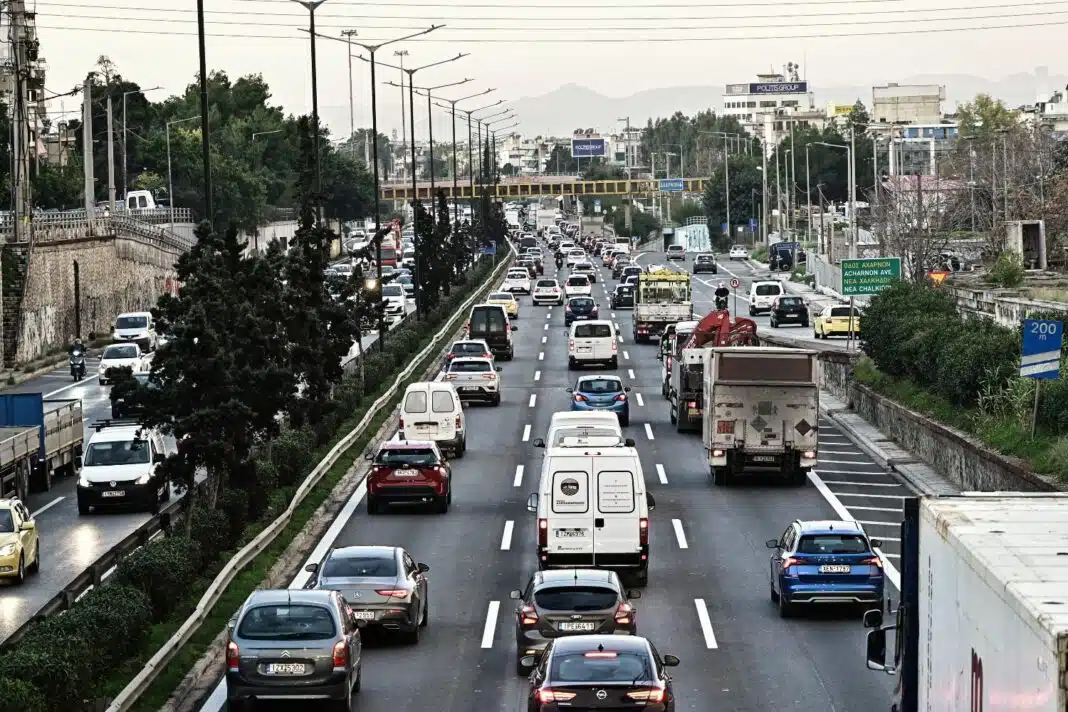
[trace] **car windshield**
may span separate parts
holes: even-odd
[[[575,338],[609,338],[612,336],[611,327],[607,324],[598,324],[580,323],[575,328]]]
[[[599,377],[579,380],[576,390],[583,393],[602,394],[618,393],[623,391],[623,386],[621,380],[610,378],[604,378]]]
[[[576,257],[581,257],[585,255],[584,251],[579,249],[574,249],[569,252],[569,256]]]
[[[847,307],[832,307],[830,314],[831,317],[844,317],[846,318],[850,317],[850,307],[846,306]],[[852,311],[855,318],[861,316],[860,310],[854,307]]]
[[[146,464],[150,462],[149,445],[143,440],[133,440],[129,441],[116,441],[91,443],[86,450],[84,461],[84,466],[115,466],[139,464]]]
[[[365,554],[357,555],[331,555],[324,564],[322,573],[323,577],[396,577],[398,573],[396,559],[393,555]]]
[[[491,293],[489,297],[489,301],[514,301],[514,297],[511,293],[505,292],[498,292],[494,293]]]
[[[558,286],[555,280],[540,280],[536,283],[538,288],[553,288]]]
[[[825,554],[858,554],[867,553],[870,549],[867,542],[863,536],[856,534],[821,534],[819,535],[804,535],[800,538],[797,549],[797,553],[814,555]]]
[[[333,618],[326,608],[319,606],[288,604],[275,604],[254,607],[245,613],[237,630],[237,637],[252,640],[317,640],[334,638],[336,631]]]
[[[568,278],[567,283],[570,286],[589,286],[589,279],[584,276],[573,276]]]
[[[455,373],[457,372],[466,373],[492,372],[493,368],[491,364],[487,361],[453,361],[449,367],[449,373]]]
[[[537,607],[549,611],[596,611],[615,607],[619,601],[619,593],[611,588],[587,586],[570,586],[564,587],[543,588],[534,592],[534,601]]]
[[[629,276],[630,275],[636,275],[641,274],[642,271],[640,266],[627,266],[622,269],[622,274]]]
[[[616,292],[621,295],[629,295],[633,293],[633,285],[618,285],[616,288]]]
[[[411,276],[407,274],[403,274],[396,278],[396,282],[401,285],[406,285],[413,284],[413,280]]]
[[[530,277],[526,271],[519,271],[513,270],[508,273],[508,278],[511,279],[527,280]]]
[[[452,354],[465,355],[473,354],[476,355],[480,355],[486,353],[486,348],[481,344],[469,342],[465,342],[461,343],[454,343],[452,350]]]
[[[568,306],[573,309],[577,308],[580,309],[591,309],[594,305],[592,298],[582,298],[580,299],[572,299],[568,301]]]
[[[119,316],[116,321],[116,329],[147,329],[149,322],[148,317],[144,316]]]
[[[710,262],[714,261],[714,257],[711,255],[701,254],[696,257],[698,262]]]
[[[102,356],[102,360],[109,360],[132,359],[137,358],[138,354],[138,348],[134,345],[124,345],[110,346],[106,348]]]
[[[782,287],[778,284],[759,284],[755,286],[755,294],[758,296],[768,296],[777,295],[782,293]]]
[[[579,263],[574,266],[575,271],[594,271],[593,265],[589,263]]]
[[[553,683],[627,682],[647,681],[652,678],[651,667],[646,655],[635,652],[592,652],[560,653],[553,655],[548,680]]]
[[[400,297],[404,295],[403,288],[400,284],[393,284],[391,285],[384,285],[382,289],[382,293],[384,297]]]
[[[14,533],[14,522],[12,513],[10,509],[2,509],[0,512],[0,533],[6,534],[6,533]]]
[[[668,247],[668,251],[683,251],[684,249],[682,246],[678,245],[672,245]]]

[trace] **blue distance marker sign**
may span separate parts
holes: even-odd
[[[571,156],[574,158],[583,158],[602,157],[606,156],[607,146],[606,138],[572,138],[571,145]]]
[[[496,247],[492,245],[487,247],[482,247],[481,254],[486,255],[496,255]]]
[[[670,178],[668,179],[661,179],[659,182],[659,190],[662,192],[682,192],[684,189],[684,179],[680,178]]]
[[[1063,322],[1048,320],[1038,320],[1026,319],[1023,325],[1023,339],[1020,372],[1021,377],[1043,380],[1058,380],[1064,328]]]

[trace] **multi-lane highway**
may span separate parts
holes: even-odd
[[[828,421],[820,421],[821,457],[807,487],[795,488],[750,478],[729,488],[711,486],[699,436],[677,434],[660,393],[656,346],[636,346],[630,340],[629,309],[612,313],[622,328],[619,374],[634,391],[628,435],[636,440],[647,484],[657,503],[651,514],[650,581],[638,603],[638,629],[664,653],[679,655],[683,664],[673,672],[679,710],[860,712],[887,707],[893,681],[866,671],[862,658],[864,629],[855,613],[826,611],[782,621],[768,596],[770,559],[764,541],[780,536],[792,519],[858,518],[886,542],[887,569],[896,582],[897,542],[890,524],[899,519],[903,489]],[[513,362],[503,362],[503,398],[501,406],[467,408],[468,448],[464,458],[454,462],[453,506],[445,516],[402,511],[369,518],[363,506],[364,487],[359,488],[312,558],[321,557],[329,546],[380,544],[402,546],[430,566],[429,625],[416,647],[394,644],[368,636],[357,708],[370,712],[425,709],[447,711],[496,710],[514,712],[526,709],[526,680],[515,675],[514,605],[507,592],[524,587],[535,568],[535,517],[524,508],[528,493],[535,491],[544,451],[531,446],[532,439],[544,435],[553,412],[568,408],[567,388],[578,375],[567,371],[567,337],[561,308],[532,307],[524,298]],[[221,710],[226,687],[221,684],[203,710]],[[595,291],[605,313],[609,313],[604,291]],[[306,573],[293,583],[303,586]]]
[[[141,512],[103,512],[82,516],[78,515],[75,478],[56,479],[51,492],[31,494],[27,503],[35,518],[41,541],[41,573],[28,576],[23,585],[0,584],[0,641],[5,639],[30,618],[51,598],[101,556],[145,522],[151,515]],[[111,417],[110,386],[100,386],[95,377],[100,358],[87,358],[88,379],[73,384],[66,363],[51,372],[18,385],[4,389],[2,393],[41,392],[47,398],[82,400],[86,442],[92,432],[92,423]],[[363,337],[362,348],[368,348],[377,338],[377,331]],[[408,302],[409,313],[414,310],[414,303]],[[350,356],[359,353],[355,344]]]

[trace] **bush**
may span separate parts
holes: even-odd
[[[239,532],[235,532],[232,521],[225,512],[218,509],[212,509],[198,503],[191,512],[192,521],[190,525],[190,538],[195,544],[198,557],[197,565],[203,567],[215,560],[224,551],[230,548],[236,543]]]
[[[995,264],[989,271],[987,276],[991,282],[1005,288],[1014,288],[1020,286],[1023,282],[1026,275],[1021,254],[1013,252],[1001,252]]]
[[[197,550],[194,543],[183,536],[174,535],[149,542],[119,563],[115,576],[116,582],[134,587],[144,592],[151,602],[154,620],[163,620],[181,600],[196,571]]]
[[[314,445],[313,440],[314,436],[309,430],[287,428],[270,444],[271,461],[276,469],[278,484],[283,487],[289,487],[298,482],[301,477]]]
[[[6,678],[0,678],[0,712],[48,712],[49,708],[42,693],[29,682],[22,680]]]

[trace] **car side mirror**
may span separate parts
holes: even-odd
[[[520,664],[525,668],[534,668],[537,662],[537,658],[532,655],[527,655],[529,656],[524,656],[519,660]]]
[[[27,531],[31,531],[35,529],[35,520],[29,520],[21,523],[20,526],[20,530]]]
[[[880,670],[892,674],[895,670],[886,664],[886,633],[887,629],[882,628],[878,628],[868,632],[866,640],[866,663],[868,668],[872,670]]]
[[[571,387],[569,387],[564,390],[568,393],[571,394],[575,393],[575,389]]]
[[[772,539],[765,542],[765,546],[770,549],[779,549],[779,541],[776,539]]]
[[[542,448],[546,447],[544,439],[540,438],[535,438],[532,443],[534,447]]]
[[[511,325],[511,331],[514,332],[518,331],[518,327],[513,325],[512,327]]]
[[[158,464],[163,463],[166,459],[166,455],[159,453],[154,453],[152,460],[154,464]]]
[[[870,544],[872,548],[882,548],[883,544],[882,540],[878,539],[870,539]]]
[[[626,438],[624,441],[624,446],[627,447],[635,447],[636,445],[635,440],[632,438]]]
[[[626,597],[631,600],[636,600],[641,598],[641,590],[637,589],[631,589],[626,591]]]
[[[311,563],[306,565],[304,569],[307,572],[314,574],[318,572],[319,567],[319,563]]]
[[[509,598],[512,600],[521,600],[522,596],[522,592],[517,589],[509,592]]]
[[[881,627],[883,622],[883,614],[881,609],[873,609],[865,611],[863,615],[863,627],[873,629]]]
[[[653,510],[656,507],[655,498],[649,493],[646,494],[647,507],[649,510]]]
[[[503,368],[501,367],[495,367],[495,371],[499,373],[502,372],[503,372]]]
[[[625,393],[627,393],[631,392],[631,387],[625,387],[624,390]]]
[[[663,665],[666,667],[675,667],[679,665],[681,661],[680,662],[679,658],[673,655],[663,655]]]
[[[528,512],[536,513],[538,509],[539,497],[538,493],[531,493],[528,498],[526,504]]]

